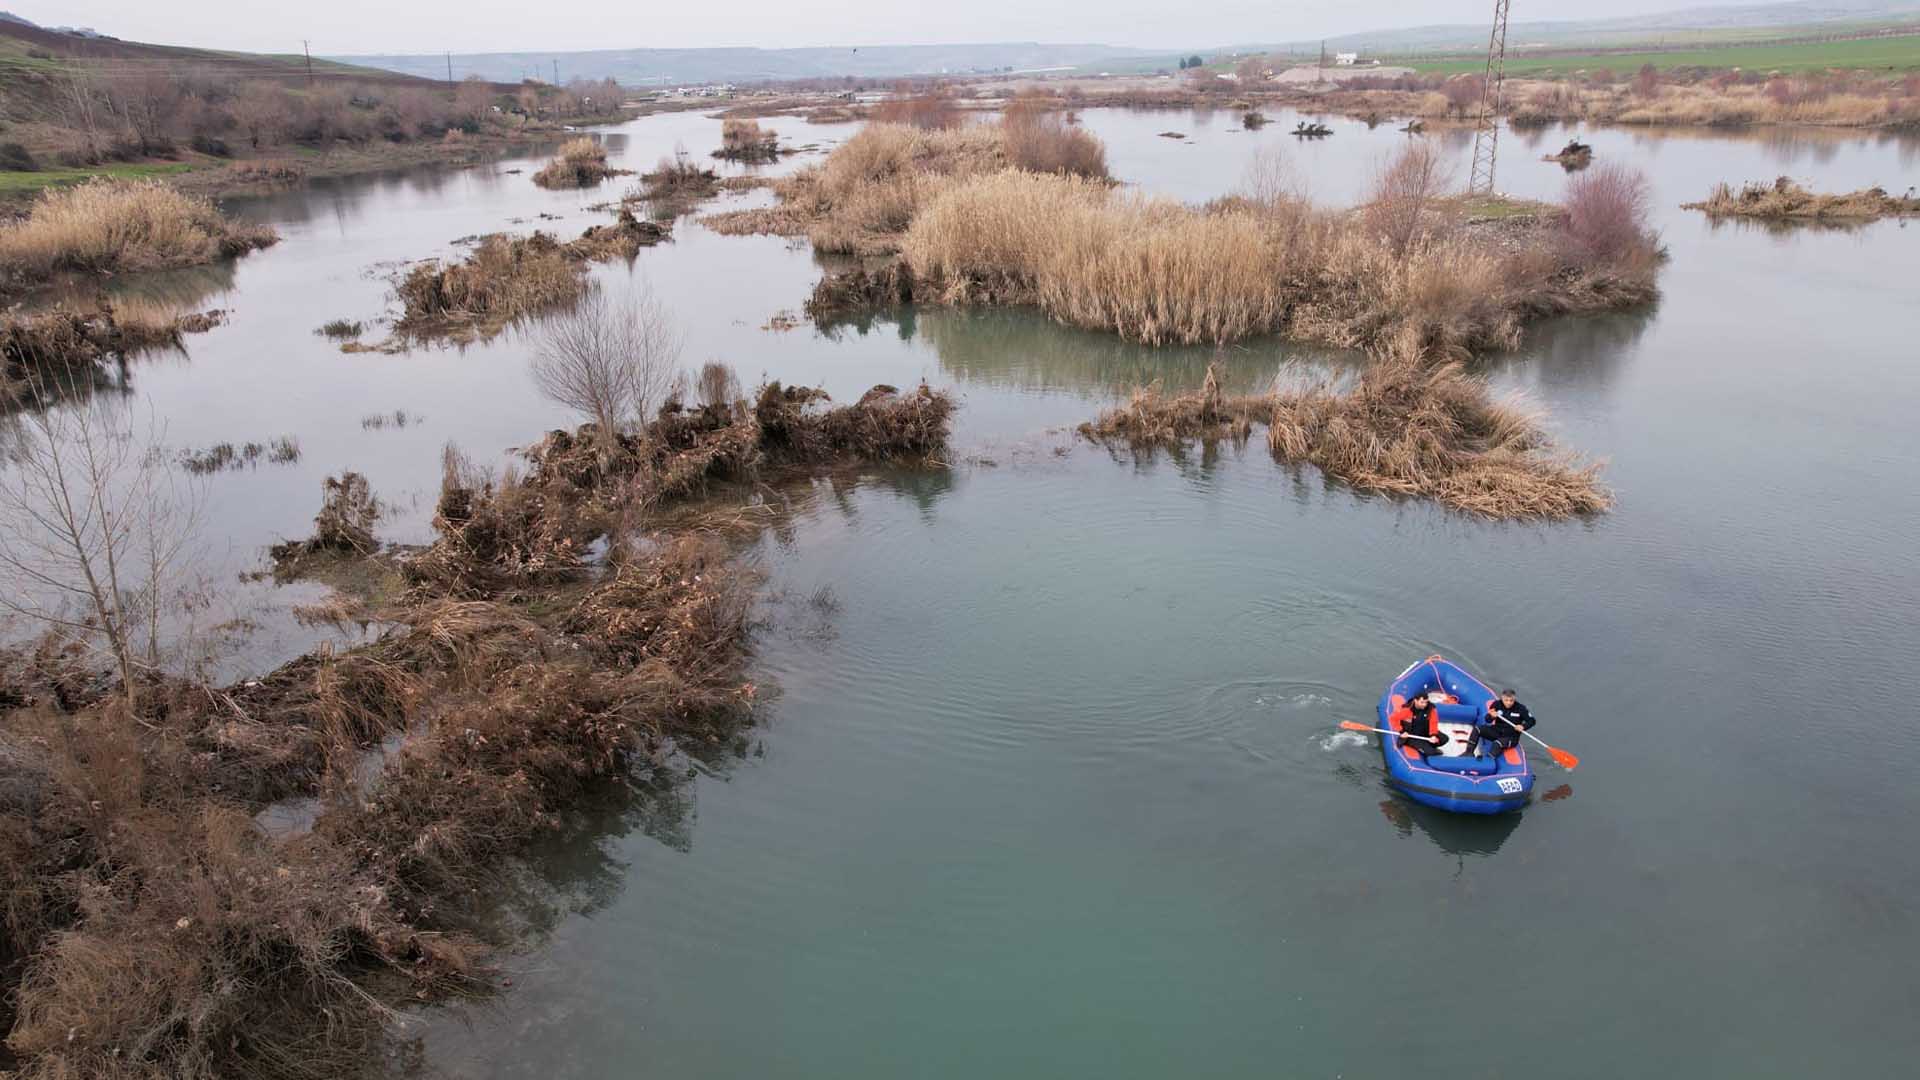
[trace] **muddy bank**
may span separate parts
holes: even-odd
[[[391,629],[376,642],[344,653],[325,648],[261,678],[218,688],[154,676],[136,715],[115,685],[57,642],[0,656],[7,674],[0,739],[0,891],[10,929],[0,956],[7,1043],[24,1077],[307,1077],[357,1074],[394,1052],[394,1006],[497,989],[486,957],[509,940],[482,914],[511,860],[594,799],[685,775],[688,755],[741,753],[759,690],[748,677],[757,577],[711,523],[742,521],[740,500],[689,501],[721,484],[774,481],[866,461],[936,466],[954,404],[943,392],[876,387],[855,404],[833,407],[819,391],[768,384],[749,396],[707,394],[737,383],[703,376],[699,403],[673,398],[646,427],[608,441],[590,428],[553,432],[524,454],[524,468],[492,476],[449,450],[434,525],[438,538],[422,551],[369,553],[365,486],[345,476],[332,486],[313,541],[281,553],[295,559],[382,563],[406,585],[378,614]],[[268,836],[252,816],[283,798],[313,800],[311,827]],[[364,762],[385,743],[381,766],[369,776]]]

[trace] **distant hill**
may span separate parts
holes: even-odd
[[[493,81],[514,82],[526,77],[552,79],[556,60],[560,79],[610,77],[630,86],[714,83],[854,76],[868,78],[1077,68],[1112,61],[1162,58],[1170,66],[1174,53],[1089,44],[991,43],[946,45],[909,45],[775,49],[741,48],[647,48],[562,52],[511,52],[452,55],[455,78],[476,74]],[[340,55],[330,59],[431,78],[445,78],[448,59],[443,55],[403,55]]]
[[[1584,20],[1512,21],[1508,34],[1509,48],[1548,47],[1601,47],[1656,43],[1683,44],[1841,32],[1891,23],[1920,22],[1920,0],[1793,0],[1785,3],[1685,8],[1665,13]],[[1399,54],[1456,50],[1485,51],[1489,29],[1487,23],[1433,25],[1352,33],[1325,40],[1329,51],[1389,52]],[[1235,46],[1236,51],[1318,52],[1319,40]]]
[[[175,65],[214,74],[273,78],[304,83],[309,75],[305,56],[297,54],[258,54],[131,42],[107,36],[87,36],[44,27],[0,11],[0,75],[10,79],[0,83],[0,101],[19,97],[26,88],[11,76],[38,77],[70,67],[122,73],[131,70],[129,61],[164,67]],[[393,71],[328,62],[316,57],[312,65],[312,77],[317,80],[347,79],[359,82],[399,83],[416,81]]]
[[[1132,72],[1174,67],[1180,55],[1273,52],[1316,56],[1321,41],[1249,42],[1225,47],[1152,50],[1092,44],[999,43],[762,49],[754,48],[645,48],[560,52],[512,52],[453,54],[453,77],[476,74],[495,82],[511,83],[527,77],[552,80],[557,62],[559,79],[610,77],[632,87],[854,76],[864,78],[1072,69],[1084,73],[1106,70]],[[1785,3],[1686,8],[1662,14],[1582,20],[1514,21],[1509,30],[1509,47],[1600,47],[1657,42],[1680,44],[1840,32],[1849,28],[1920,21],[1920,0],[1790,0]],[[1423,26],[1352,33],[1326,39],[1328,51],[1412,53],[1484,50],[1487,34],[1486,23]],[[446,78],[448,59],[444,54],[337,55],[328,59],[434,79]]]

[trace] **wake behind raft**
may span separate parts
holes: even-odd
[[[1433,656],[1410,665],[1387,687],[1378,704],[1379,728],[1403,731],[1398,712],[1417,692],[1426,691],[1434,705],[1436,726],[1447,734],[1447,743],[1437,752],[1425,754],[1410,747],[1401,747],[1399,737],[1382,733],[1378,735],[1390,782],[1414,801],[1443,810],[1466,813],[1493,814],[1517,809],[1527,802],[1535,779],[1523,748],[1516,746],[1503,751],[1496,757],[1473,757],[1464,752],[1475,723],[1485,716],[1495,693],[1472,674],[1440,657]]]

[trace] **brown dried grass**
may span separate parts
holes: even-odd
[[[658,773],[672,749],[740,748],[757,690],[744,676],[757,574],[712,536],[674,533],[623,546],[610,572],[591,581],[569,546],[625,524],[617,512],[665,491],[658,477],[694,460],[702,478],[837,461],[928,453],[943,441],[951,401],[924,388],[909,396],[879,387],[853,406],[825,407],[822,393],[768,386],[749,404],[729,372],[703,377],[707,402],[692,412],[674,403],[612,468],[583,438],[555,432],[529,455],[529,475],[490,478],[450,451],[436,525],[442,538],[414,563],[458,570],[457,579],[413,572],[415,590],[385,614],[403,629],[344,656],[324,650],[259,679],[223,689],[162,683],[139,719],[70,676],[60,650],[5,663],[7,721],[0,733],[0,1009],[22,1077],[310,1079],[371,1073],[385,1054],[395,1005],[486,989],[476,938],[488,885],[508,857],[559,827],[585,798]],[[320,800],[310,831],[268,835],[251,817],[268,800],[297,795]],[[398,738],[375,775],[365,768],[375,745]],[[532,605],[525,590],[537,576],[550,588]],[[566,574],[527,574],[535,559]]]
[[[535,185],[550,189],[575,189],[595,186],[617,171],[608,166],[606,150],[598,141],[589,137],[580,137],[569,140],[562,145],[555,157],[533,175]]]
[[[1348,347],[1375,347],[1411,330],[1427,344],[1453,353],[1514,344],[1524,316],[1604,308],[1651,298],[1656,255],[1649,233],[1633,257],[1573,259],[1558,223],[1542,223],[1521,236],[1490,237],[1440,221],[1417,234],[1383,235],[1367,226],[1367,217],[1317,213],[1294,204],[1228,200],[1203,211],[1082,180],[1007,171],[955,184],[917,215],[901,247],[914,279],[913,298],[951,303],[1021,303],[1037,305],[1061,321],[1152,344],[1226,342],[1273,332]]]
[[[1488,518],[1553,520],[1602,512],[1612,499],[1597,477],[1601,468],[1551,446],[1538,413],[1516,400],[1495,400],[1483,380],[1468,374],[1458,362],[1429,363],[1411,338],[1378,355],[1356,378],[1307,382],[1261,395],[1222,397],[1212,368],[1201,392],[1168,398],[1154,388],[1140,389],[1126,406],[1109,411],[1080,429],[1090,440],[1148,450],[1175,447],[1194,440],[1247,439],[1254,424],[1266,424],[1270,451],[1278,461],[1309,463],[1360,490],[1433,499],[1453,509]]]
[[[1783,175],[1771,183],[1751,182],[1736,190],[1724,183],[1717,184],[1706,200],[1684,204],[1684,208],[1702,210],[1710,215],[1782,220],[1798,219],[1868,221],[1891,216],[1920,215],[1920,198],[1910,192],[1902,196],[1893,196],[1881,188],[1875,187],[1844,194],[1813,193]]]
[[[242,254],[275,243],[279,237],[269,227],[237,224],[224,217],[208,200],[188,196],[158,180],[130,181],[96,179],[76,187],[45,190],[24,219],[0,226],[0,292],[40,284],[63,272],[106,274],[197,265]]]

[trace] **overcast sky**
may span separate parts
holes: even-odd
[[[717,0],[709,3],[551,0],[536,4],[438,0],[247,0],[0,0],[0,7],[44,25],[84,25],[127,40],[268,52],[298,51],[305,37],[317,54],[535,51],[640,47],[793,46],[1027,41],[1097,43],[1173,50],[1254,41],[1283,41],[1435,23],[1477,23],[1490,18],[1492,0],[1263,0],[948,0],[917,4],[835,3],[818,0]],[[1522,0],[1513,8],[1515,20],[1607,17],[1706,6],[1709,0]]]

